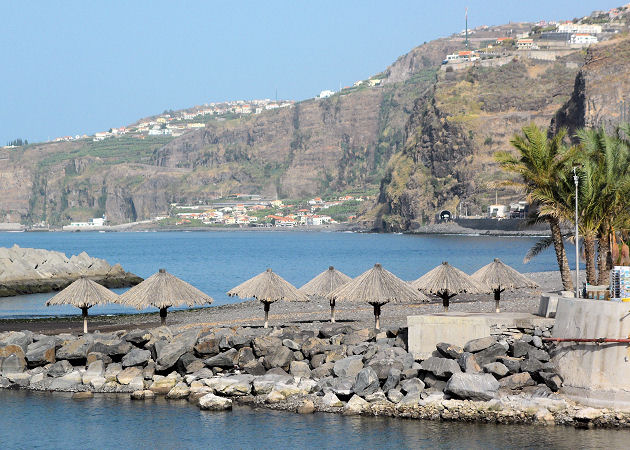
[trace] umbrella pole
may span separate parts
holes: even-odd
[[[501,290],[499,289],[495,289],[494,291],[495,309],[496,313],[499,313],[500,311],[500,305],[499,307],[500,302]]]
[[[263,303],[264,307],[265,319],[264,324],[264,328],[268,328],[268,319],[270,307],[270,303],[266,302]]]
[[[82,311],[84,330],[83,329],[85,335],[86,333],[87,335],[88,331],[87,319],[88,315],[88,307],[81,307]]]
[[[162,307],[164,308],[160,308],[160,312],[161,326],[166,326],[167,311],[167,307]]]
[[[330,300],[331,314],[331,323],[335,323],[335,300]]]
[[[374,304],[373,304],[375,320],[375,329],[380,330],[380,313],[381,305],[376,303]]]

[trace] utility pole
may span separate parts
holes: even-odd
[[[466,6],[465,19],[465,46],[467,50],[468,48],[468,34],[467,15],[468,9]]]
[[[575,240],[576,262],[576,298],[580,298],[579,291],[579,239],[578,216],[578,190],[579,178],[576,172],[577,167],[573,167],[573,177],[575,185]]]

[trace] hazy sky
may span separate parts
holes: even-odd
[[[0,56],[0,146],[15,138],[25,138],[32,142],[60,136],[95,132],[128,124],[143,116],[215,101],[275,97],[299,100],[315,96],[323,89],[336,89],[382,71],[398,57],[426,41],[462,30],[464,26],[464,8],[469,6],[469,26],[502,24],[511,21],[529,21],[572,18],[585,15],[596,9],[607,9],[623,4],[626,0],[467,0],[351,1],[347,0],[225,1],[54,1],[0,0]]]

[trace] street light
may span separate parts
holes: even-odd
[[[573,177],[575,185],[575,240],[576,262],[576,298],[580,298],[579,291],[579,241],[578,218],[578,190],[579,178],[576,172],[577,167],[573,167]]]

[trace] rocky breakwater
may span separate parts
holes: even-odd
[[[506,338],[487,337],[470,341],[462,348],[444,343],[439,343],[433,355],[421,362],[407,352],[406,328],[382,331],[341,324],[328,324],[312,329],[286,327],[269,330],[258,328],[192,328],[177,332],[167,327],[102,334],[44,336],[25,331],[0,333],[0,387],[73,392],[77,398],[88,398],[95,393],[129,393],[134,400],[149,400],[160,394],[171,400],[187,400],[204,410],[229,410],[234,402],[307,414],[316,411],[428,419],[510,423],[569,424],[577,426],[602,426],[625,427],[630,423],[630,413],[601,409],[585,408],[566,399],[559,393],[562,383],[549,358],[549,349],[538,335],[519,334]]]
[[[0,297],[61,290],[66,287],[80,276],[86,276],[109,288],[132,286],[141,282],[142,278],[124,270],[119,264],[111,265],[105,260],[91,257],[84,252],[69,258],[61,252],[42,249],[22,248],[15,245],[10,248],[0,247]]]

